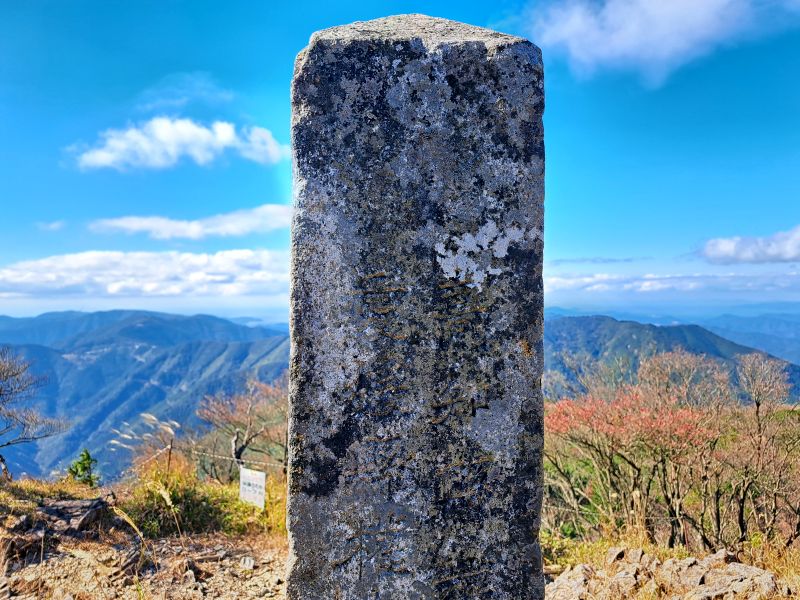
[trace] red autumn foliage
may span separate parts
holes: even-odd
[[[732,372],[715,360],[678,351],[644,358],[636,371],[625,376],[600,370],[592,376],[585,367],[575,381],[583,388],[577,395],[547,404],[545,415],[545,525],[553,529],[585,533],[593,528],[633,527],[654,541],[671,545],[701,545],[707,549],[736,546],[755,532],[789,545],[800,539],[800,410],[787,403],[790,390],[783,364],[762,355],[741,356]]]
[[[680,406],[676,400],[661,404],[650,403],[639,388],[628,386],[617,391],[616,397],[609,401],[601,400],[588,395],[575,399],[566,399],[550,406],[545,414],[545,429],[552,434],[566,437],[589,434],[607,438],[608,442],[621,446],[628,446],[638,443],[651,448],[678,454],[711,441],[717,433],[707,425],[708,419],[704,411],[690,407]]]

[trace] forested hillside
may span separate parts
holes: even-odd
[[[242,326],[223,319],[202,315],[189,317],[133,311],[115,311],[102,313],[55,313],[29,319],[0,318],[0,344],[7,345],[32,363],[31,371],[48,379],[35,398],[43,413],[68,419],[72,425],[67,433],[39,442],[38,446],[24,445],[9,449],[7,456],[12,471],[44,475],[63,468],[85,446],[100,460],[100,469],[106,476],[115,474],[128,462],[127,452],[112,451],[108,442],[117,435],[111,429],[136,428],[143,412],[191,426],[197,404],[207,393],[238,390],[249,377],[270,381],[284,370],[288,361],[288,339],[286,334],[268,329]]]
[[[35,398],[43,414],[70,419],[71,427],[67,433],[34,444],[10,448],[7,456],[12,472],[45,475],[62,469],[85,447],[99,459],[101,472],[109,478],[126,466],[130,455],[122,448],[109,445],[118,435],[113,430],[136,430],[141,428],[141,413],[150,413],[163,420],[173,420],[188,428],[198,423],[194,413],[203,396],[221,391],[232,392],[241,389],[248,377],[270,382],[287,368],[289,347],[286,329],[249,326],[207,315],[184,316],[136,311],[112,311],[93,313],[50,313],[35,318],[17,319],[0,316],[0,345],[6,345],[32,363],[32,372],[48,379]],[[635,365],[640,357],[680,348],[731,363],[735,356],[755,351],[693,325],[657,326],[599,316],[585,317],[551,317],[545,323],[545,368],[566,372],[565,356],[577,356],[603,360],[620,357]],[[787,365],[795,390],[800,382],[800,367]]]

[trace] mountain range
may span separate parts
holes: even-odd
[[[211,316],[183,316],[135,311],[111,311],[95,313],[51,313],[28,319],[0,318],[0,342],[31,362],[31,372],[48,379],[36,396],[37,407],[45,414],[69,420],[71,425],[67,433],[44,440],[35,445],[24,445],[4,450],[12,471],[44,475],[63,470],[84,446],[98,459],[101,472],[106,476],[116,474],[129,460],[126,452],[112,452],[109,443],[118,435],[111,429],[136,429],[141,413],[147,412],[161,419],[192,425],[198,403],[206,394],[239,390],[249,377],[269,381],[281,374],[288,364],[288,337],[286,333],[261,327],[249,327]]]
[[[725,315],[704,321],[703,325],[719,335],[742,344],[755,347],[776,356],[793,363],[800,364],[800,315],[779,313],[756,316]]]
[[[616,357],[627,358],[633,366],[644,356],[681,349],[714,358],[733,369],[736,356],[757,352],[770,354],[784,363],[795,396],[800,396],[800,367],[759,344],[756,336],[741,335],[740,339],[752,340],[752,345],[742,345],[698,325],[691,324],[671,325],[655,325],[629,321],[622,321],[606,316],[576,316],[572,317],[553,317],[546,319],[544,341],[546,369],[565,371],[564,355],[587,356],[596,360],[603,361]]]
[[[264,326],[256,319],[229,320],[206,315],[185,316],[124,310],[92,313],[71,312],[51,313],[32,318],[0,317],[0,345],[8,346],[31,363],[31,371],[48,379],[38,392],[34,403],[45,414],[70,420],[71,426],[67,433],[33,444],[4,449],[10,467],[15,474],[47,475],[63,471],[84,446],[98,459],[101,472],[106,478],[115,476],[129,463],[129,453],[111,444],[121,430],[142,431],[142,413],[149,413],[163,420],[172,420],[189,427],[198,424],[194,412],[204,395],[240,390],[249,377],[270,382],[288,367],[288,330],[284,324]],[[565,316],[548,312],[545,328],[545,368],[564,370],[564,353],[584,355],[601,360],[620,355],[636,360],[647,354],[680,348],[731,363],[736,355],[762,350],[786,358],[797,354],[790,341],[782,346],[774,329],[785,330],[784,320],[764,321],[720,317],[706,328],[696,325],[659,326],[601,316]],[[800,367],[787,361],[787,369],[796,390],[800,390]],[[800,338],[800,317],[794,326]]]

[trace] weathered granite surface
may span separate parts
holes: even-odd
[[[288,596],[292,599],[541,599],[544,595],[538,534],[541,488],[542,409],[540,378],[542,370],[543,130],[543,73],[540,51],[526,40],[454,22],[409,14],[316,32],[297,59],[292,89],[292,126],[296,204],[292,240],[289,521],[290,545]]]

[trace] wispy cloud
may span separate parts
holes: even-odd
[[[276,163],[289,156],[290,152],[289,146],[279,144],[269,130],[261,127],[245,128],[243,137],[239,137],[236,147],[241,156],[252,161],[263,164],[269,164]]]
[[[611,286],[618,286],[624,279],[622,276],[610,274],[573,274],[571,275],[564,275],[548,276],[544,277],[544,289],[546,293],[567,290],[600,291],[605,291],[611,289]]]
[[[208,105],[218,105],[232,101],[235,96],[233,92],[220,86],[208,72],[189,72],[187,73],[175,73],[165,77],[155,85],[141,93],[137,101],[137,109],[143,111],[161,111],[173,109],[182,109],[193,102]]]
[[[561,259],[547,260],[546,264],[553,267],[571,264],[616,264],[631,263],[648,259],[644,257],[621,257],[617,258],[613,257],[578,257],[580,258]]]
[[[565,54],[577,72],[591,73],[601,68],[639,71],[650,84],[658,84],[676,69],[719,48],[766,28],[781,14],[785,15],[800,8],[797,0],[554,0],[536,12],[532,26],[534,38],[543,45]]]
[[[663,293],[699,293],[719,292],[724,294],[739,293],[768,294],[772,292],[790,292],[800,295],[800,272],[745,272],[670,274],[634,274],[630,275],[610,274],[576,274],[545,276],[544,281],[545,292],[550,294],[564,292],[583,292],[591,294],[602,293],[630,293],[640,295]],[[684,301],[689,297],[684,295]]]
[[[96,220],[90,224],[90,229],[95,232],[136,234],[144,233],[155,239],[172,239],[176,238],[199,239],[214,236],[228,237],[266,232],[290,226],[292,211],[291,206],[279,204],[265,204],[254,208],[234,211],[196,220],[180,220],[159,216],[128,216],[117,218]]]
[[[54,232],[63,229],[66,224],[64,220],[55,220],[57,221],[45,222],[37,222],[36,227],[42,231]]]
[[[265,294],[285,294],[288,289],[288,253],[284,251],[252,250],[230,250],[212,253],[90,251],[19,262],[0,269],[0,297],[20,297],[29,296],[35,298],[52,296],[107,297],[178,297],[221,296],[228,297]]]
[[[99,143],[79,153],[77,161],[80,168],[85,169],[111,168],[121,170],[128,168],[141,168],[162,169],[175,166],[185,157],[200,165],[206,165],[223,155],[226,150],[232,150],[249,160],[263,164],[276,163],[289,156],[289,148],[277,142],[269,130],[259,127],[244,127],[238,132],[234,124],[222,121],[216,121],[207,126],[186,118],[156,117],[144,123],[123,129],[110,129],[101,133]]]
[[[713,263],[725,264],[740,263],[775,263],[800,261],[800,224],[791,230],[763,237],[739,237],[717,238],[707,241],[700,252],[703,257]]]

